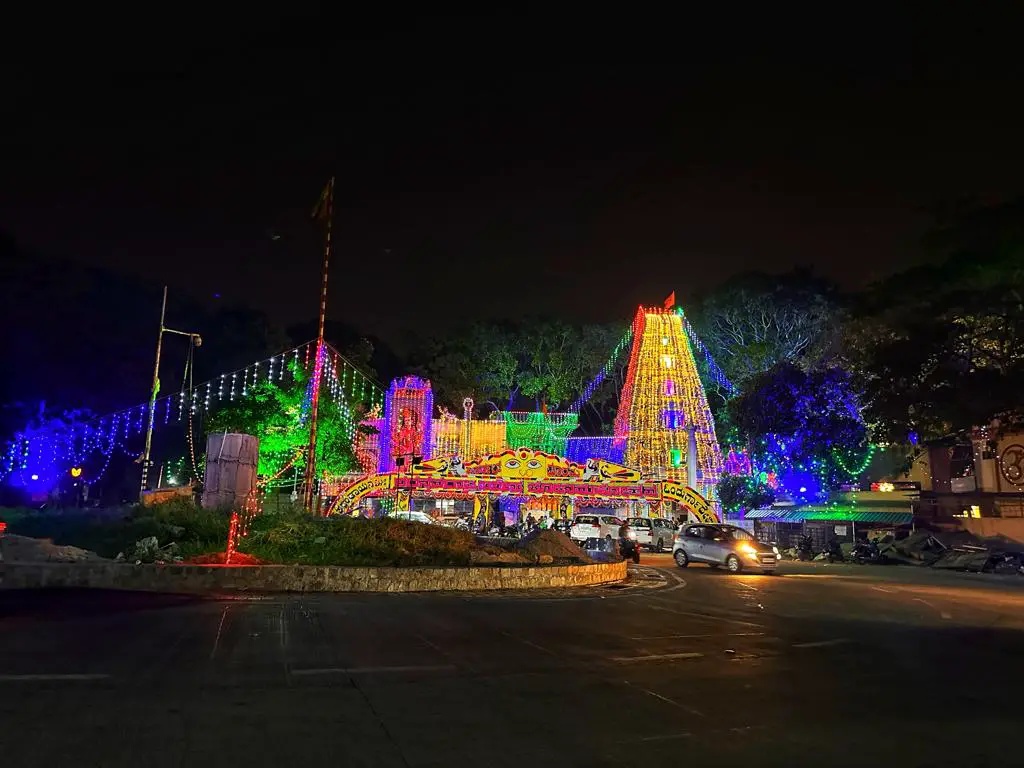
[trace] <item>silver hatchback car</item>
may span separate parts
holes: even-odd
[[[734,574],[747,569],[759,570],[766,574],[773,574],[777,564],[777,555],[771,546],[759,542],[747,531],[735,526],[720,524],[697,524],[686,526],[674,537],[673,556],[679,567],[687,567],[691,562],[707,564],[714,568],[722,565]]]

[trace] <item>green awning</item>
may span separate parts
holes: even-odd
[[[912,513],[907,505],[896,506],[869,504],[852,506],[848,505],[805,505],[790,507],[771,507],[747,511],[745,518],[773,522],[799,523],[806,521],[822,521],[899,524],[909,524],[912,520]]]

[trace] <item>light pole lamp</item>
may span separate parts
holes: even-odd
[[[159,381],[159,373],[163,334],[168,333],[190,337],[191,342],[197,347],[201,346],[202,340],[199,334],[194,332],[186,332],[165,327],[164,323],[166,310],[168,289],[165,285],[163,292],[163,296],[152,384],[148,410],[147,426],[142,466],[140,493],[140,502],[147,488],[155,413],[155,403],[160,386]]]

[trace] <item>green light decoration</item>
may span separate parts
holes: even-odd
[[[877,445],[870,444],[867,452],[863,459],[859,468],[854,469],[850,468],[836,449],[832,449],[832,455],[836,465],[852,477],[856,477],[862,474],[866,470],[872,459],[877,449]]]
[[[308,426],[303,419],[303,405],[307,392],[307,377],[300,364],[292,363],[293,381],[279,383],[264,379],[249,388],[246,395],[223,407],[213,414],[207,426],[209,432],[234,431],[255,435],[260,441],[258,474],[265,477],[275,475],[308,443]],[[352,416],[352,405],[365,405],[359,400],[352,404],[339,389],[339,396],[322,398],[318,414],[317,469],[332,475],[342,474],[358,467],[352,446],[357,425]],[[294,465],[301,469],[305,466],[305,457],[301,455]]]
[[[539,412],[521,412],[501,411],[500,416],[506,425],[507,444],[511,448],[526,447],[541,451],[564,456],[566,447],[566,440],[578,426],[579,416],[575,413],[562,413],[546,414]]]

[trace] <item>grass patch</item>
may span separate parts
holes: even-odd
[[[8,524],[7,532],[15,535],[52,539],[55,544],[75,546],[95,552],[103,557],[112,558],[121,552],[130,551],[138,540],[154,535],[161,546],[177,541],[183,557],[223,550],[226,544],[230,513],[218,510],[206,510],[195,506],[190,499],[177,499],[149,507],[137,506],[98,510],[62,510],[0,509],[0,519]]]
[[[254,555],[264,561],[286,564],[324,565],[414,566],[418,565],[461,566],[470,564],[470,551],[476,547],[474,536],[470,533],[449,528],[387,518],[370,519],[346,517],[320,518],[297,514],[263,515],[254,519],[247,537],[240,542],[239,551]]]
[[[449,528],[387,518],[372,519],[344,517],[320,518],[292,509],[279,514],[265,513],[252,520],[248,536],[239,542],[238,550],[269,563],[317,565],[413,566],[469,566],[471,550],[478,547],[472,534]],[[154,535],[161,547],[176,541],[184,558],[225,551],[230,519],[230,511],[202,509],[183,497],[148,507],[137,506],[100,510],[64,510],[0,509],[0,520],[7,522],[9,534],[52,539],[56,544],[76,546],[109,558],[131,551],[138,540]]]

